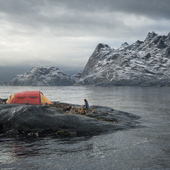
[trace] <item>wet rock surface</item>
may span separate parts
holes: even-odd
[[[0,121],[1,133],[5,133],[9,135],[18,135],[37,136],[35,137],[42,136],[45,134],[52,133],[57,136],[62,137],[69,137],[77,135],[90,135],[109,132],[113,132],[119,130],[126,130],[131,128],[135,128],[140,126],[138,121],[137,121],[140,117],[133,114],[116,110],[108,107],[98,106],[91,106],[87,113],[80,112],[82,106],[78,105],[74,105],[65,103],[54,102],[54,104],[49,106],[20,105],[2,104],[0,106]],[[72,106],[72,110],[68,111],[62,111],[70,106]]]

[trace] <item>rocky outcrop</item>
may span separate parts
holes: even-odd
[[[72,80],[70,76],[60,71],[58,68],[54,67],[45,68],[43,67],[33,67],[31,70],[26,73],[22,75],[17,75],[16,78],[15,78],[8,83],[8,85],[17,86],[63,86],[72,85],[76,82],[73,80]]]
[[[50,129],[56,132],[57,130],[57,135],[61,134],[63,129],[64,135],[75,134],[81,135],[86,134],[94,134],[119,130],[127,129],[137,127],[138,123],[135,121],[140,118],[132,114],[112,109],[112,108],[97,106],[92,106],[89,111],[86,115],[82,115],[76,111],[71,113],[72,114],[63,112],[63,108],[70,104],[65,104],[57,103],[52,106],[44,106],[22,105],[10,105],[8,104],[0,105],[0,121],[1,129],[5,132],[10,133],[12,128],[12,133],[15,132],[14,134],[23,133],[23,131],[28,132],[30,136],[32,131],[36,134],[43,130],[48,130]],[[82,106],[75,106],[74,104],[74,108],[77,109]]]
[[[120,48],[114,49],[105,44],[99,43],[93,53],[89,59],[79,79],[76,84],[79,85],[102,85],[106,86],[113,85],[140,85],[145,86],[156,85],[160,86],[165,85],[170,86],[170,33],[166,36],[159,35],[153,32],[149,33],[144,41],[139,41],[139,40],[134,43],[130,45],[126,42],[122,44]]]

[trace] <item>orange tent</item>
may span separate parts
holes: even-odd
[[[9,103],[22,104],[36,105],[49,104],[54,104],[52,103],[39,91],[22,91],[24,92],[15,93],[9,96],[9,97],[6,103],[7,103],[11,104]]]

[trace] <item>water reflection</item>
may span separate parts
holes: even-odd
[[[3,163],[7,163],[11,162],[9,160],[11,160],[15,161],[26,158],[32,158],[38,156],[54,154],[58,155],[62,155],[70,153],[73,153],[91,150],[93,148],[93,144],[92,143],[88,141],[91,137],[89,136],[82,137],[66,138],[60,139],[60,138],[49,136],[51,137],[37,138],[31,138],[33,139],[27,138],[4,138],[4,142],[6,141],[6,144],[4,143],[3,142],[3,147],[5,145],[6,150],[3,151],[5,152],[1,155],[0,160]]]
[[[8,153],[8,154],[11,158],[15,159],[15,160],[19,158],[19,160],[22,156],[22,158],[31,156],[35,156],[39,154],[39,146],[36,144],[37,143],[31,140],[25,140],[21,139],[19,140],[16,138],[8,138],[8,140],[6,140],[6,149],[7,147],[6,153]]]
[[[9,148],[11,149],[10,151],[12,156],[16,158],[21,157],[22,157],[25,158],[23,157],[35,156],[39,154],[39,149],[37,145],[33,143],[29,143],[29,144],[24,142],[14,141],[9,144]]]

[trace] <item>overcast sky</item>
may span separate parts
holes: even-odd
[[[11,78],[10,75],[18,74],[24,72],[34,66],[42,66],[46,67],[53,66],[57,67],[63,71],[73,73],[71,72],[82,71],[90,56],[99,42],[104,43],[114,48],[118,48],[122,43],[127,42],[130,44],[138,40],[144,40],[148,33],[153,31],[162,35],[167,35],[170,31],[170,0],[0,0],[0,80],[4,80],[4,74],[3,70],[5,70],[5,77]],[[12,67],[12,71],[8,69]]]

